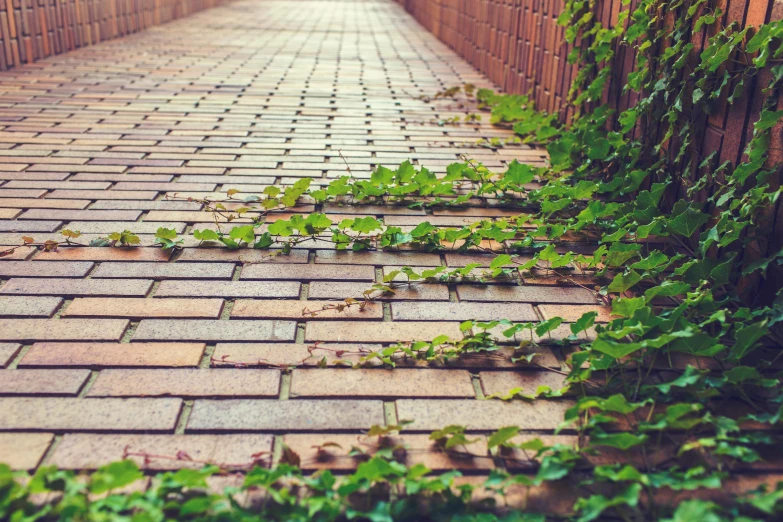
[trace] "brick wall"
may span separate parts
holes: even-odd
[[[564,119],[568,116],[564,103],[575,69],[566,62],[568,47],[564,45],[563,28],[558,26],[556,21],[562,7],[562,0],[397,0],[425,27],[465,58],[507,92],[531,94],[540,110],[559,111]],[[710,115],[700,146],[701,158],[717,150],[719,161],[738,162],[752,133],[752,122],[757,119],[763,97],[760,91],[770,77],[763,73],[758,81],[752,82],[745,97],[730,105],[726,104]],[[783,0],[719,0],[718,4],[724,13],[724,23],[738,21],[744,26],[754,26],[783,17]],[[621,111],[635,101],[620,91],[634,63],[634,54],[621,47],[617,52],[616,65],[612,82],[604,96],[604,102]],[[764,217],[765,225],[770,231],[768,243],[759,248],[764,252],[778,251],[783,245],[783,207],[780,203]],[[617,19],[622,0],[598,0],[596,4],[597,19],[607,26]],[[783,162],[783,125],[772,131],[772,162]],[[705,44],[705,33],[694,36],[695,47],[700,48]],[[770,276],[778,279],[769,289],[783,286],[783,275],[774,273]],[[777,108],[783,108],[783,97]]]
[[[0,0],[0,70],[6,70],[12,67],[36,61],[40,59],[142,30],[151,26],[158,25],[222,3],[223,0]]]

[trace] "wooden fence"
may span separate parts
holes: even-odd
[[[223,0],[0,0],[0,71],[23,64],[31,63],[39,59],[139,31],[152,26],[164,23],[219,4]]]

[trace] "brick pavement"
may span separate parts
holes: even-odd
[[[488,285],[432,284],[403,289],[359,311],[302,316],[303,308],[316,309],[331,301],[357,296],[395,267],[488,264],[488,256],[407,252],[336,253],[328,242],[314,242],[283,257],[270,257],[268,252],[199,247],[189,233],[196,224],[213,222],[197,202],[165,199],[172,194],[220,198],[231,188],[251,193],[311,176],[324,183],[345,173],[340,151],[357,177],[368,177],[375,165],[395,166],[407,158],[440,174],[463,153],[499,171],[515,157],[542,164],[543,152],[522,146],[492,149],[474,145],[481,138],[511,135],[488,124],[441,125],[440,121],[460,113],[451,101],[427,103],[416,97],[465,83],[491,87],[485,78],[426,31],[392,1],[240,1],[131,36],[79,50],[0,74],[0,245],[19,245],[21,235],[60,240],[59,229],[81,230],[87,240],[125,229],[140,234],[141,248],[62,248],[52,253],[25,247],[0,260],[0,425],[0,460],[28,470],[44,462],[71,468],[92,468],[122,457],[124,450],[170,455],[184,452],[194,458],[224,464],[250,463],[254,455],[279,455],[283,440],[302,455],[305,468],[350,468],[357,463],[338,449],[326,462],[311,447],[338,438],[345,450],[371,425],[411,420],[409,460],[441,469],[485,470],[493,464],[483,449],[471,446],[476,458],[451,458],[435,450],[424,434],[447,424],[464,424],[477,433],[516,423],[526,430],[552,434],[569,400],[484,402],[485,395],[563,382],[559,375],[486,357],[469,357],[443,368],[347,369],[340,360],[356,361],[362,352],[397,342],[461,335],[458,323],[470,318],[533,321],[562,314],[573,321],[589,309],[599,310],[589,290],[533,279]],[[347,207],[304,203],[301,211],[320,210],[333,215],[374,215],[391,225],[412,226],[425,219],[441,226],[460,226],[478,219],[517,214],[513,209],[486,208],[418,210],[388,206]],[[151,246],[158,226],[172,227],[186,236],[185,249],[172,254]],[[537,360],[543,367],[562,367],[563,352],[542,346]],[[179,460],[138,460],[151,470],[193,465]],[[562,326],[553,335],[569,335]]]

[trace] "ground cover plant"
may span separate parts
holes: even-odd
[[[568,58],[581,67],[570,92],[571,120],[535,110],[527,96],[498,94],[465,86],[434,95],[432,101],[459,97],[487,112],[493,123],[512,127],[521,140],[547,147],[551,165],[541,168],[514,161],[505,172],[493,172],[468,158],[449,166],[445,178],[407,162],[394,169],[378,167],[369,180],[347,175],[319,188],[306,178],[289,187],[268,187],[261,198],[230,191],[225,201],[203,201],[217,226],[192,232],[195,240],[232,249],[255,248],[283,256],[307,241],[330,241],[339,249],[452,249],[495,253],[491,266],[420,270],[404,267],[367,290],[365,300],[347,299],[335,307],[359,306],[404,284],[517,277],[518,273],[546,274],[572,286],[588,279],[596,297],[611,309],[612,321],[599,325],[594,311],[571,322],[563,347],[569,354],[568,389],[511,390],[498,400],[546,400],[570,393],[575,402],[562,421],[560,432],[574,435],[573,445],[549,444],[545,437],[520,437],[520,427],[509,426],[487,436],[489,450],[500,462],[521,451],[533,455],[538,467],[520,474],[498,469],[478,484],[458,480],[457,473],[433,474],[422,466],[407,467],[396,461],[402,448],[390,443],[374,455],[365,455],[355,474],[339,476],[326,472],[303,476],[296,454],[286,451],[280,464],[267,470],[268,461],[246,464],[244,481],[223,493],[210,492],[208,478],[223,471],[213,466],[155,476],[149,488],[131,492],[121,489],[147,480],[134,463],[125,460],[100,469],[89,478],[43,467],[29,481],[0,467],[0,517],[9,519],[136,520],[335,520],[546,520],[546,515],[505,508],[503,500],[517,491],[535,492],[569,483],[571,504],[565,515],[581,521],[602,519],[740,521],[777,519],[783,511],[783,485],[739,477],[737,472],[775,463],[783,405],[780,386],[783,291],[758,293],[772,267],[783,264],[783,252],[767,251],[769,217],[780,196],[780,166],[769,163],[771,131],[783,114],[774,110],[783,78],[783,21],[743,30],[725,23],[716,2],[644,0],[622,8],[617,23],[607,28],[593,18],[593,2],[568,1],[560,18],[573,49]],[[423,220],[411,230],[386,225],[372,216],[334,221],[320,212],[275,219],[274,214],[307,199],[315,202],[372,203],[457,207],[492,203],[519,208],[518,217],[478,221],[460,228],[442,228]],[[404,357],[436,364],[471,353],[498,356],[501,348],[488,332],[500,328],[507,339],[520,338],[525,349],[566,321],[558,317],[540,323],[515,323],[500,317],[493,321],[463,323],[465,337],[395,345],[364,355],[358,365],[378,362],[393,368]],[[732,100],[761,84],[764,98],[742,161],[737,164],[695,154],[709,115],[719,103]],[[619,45],[635,51],[636,66],[623,89],[636,94],[636,103],[618,115],[601,103]],[[431,435],[447,451],[459,451],[477,439],[460,426],[449,426]],[[93,246],[134,245],[140,239],[126,230],[95,242]],[[155,241],[164,248],[177,248],[184,239],[161,227]],[[403,426],[374,428],[368,436],[390,441]],[[696,52],[690,37],[703,31],[710,39],[703,52]],[[64,245],[78,243],[79,231],[64,231]],[[535,363],[530,355],[508,355],[519,364]]]

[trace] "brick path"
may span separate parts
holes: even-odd
[[[142,248],[63,248],[48,254],[26,246],[0,262],[0,460],[28,470],[44,462],[70,468],[92,468],[122,457],[124,450],[174,456],[179,452],[221,464],[244,463],[288,444],[302,456],[303,467],[350,468],[356,461],[344,456],[362,431],[376,424],[415,420],[406,438],[410,462],[423,461],[435,469],[456,467],[481,470],[492,466],[491,458],[451,459],[433,450],[425,433],[449,424],[462,424],[481,432],[512,424],[550,433],[560,421],[568,401],[508,402],[478,400],[489,394],[561,383],[558,373],[522,370],[487,357],[465,360],[448,368],[340,369],[336,350],[374,349],[393,342],[426,339],[444,333],[458,338],[460,320],[507,318],[526,322],[565,313],[574,318],[596,305],[589,291],[538,280],[501,285],[418,285],[357,311],[302,317],[303,307],[315,308],[329,300],[357,296],[393,266],[461,266],[488,257],[416,252],[336,253],[327,242],[297,249],[289,256],[268,258],[266,252],[200,248],[188,233],[184,250],[173,255],[151,246],[155,230],[163,225],[184,233],[213,219],[195,202],[165,200],[166,194],[204,196],[234,188],[250,193],[310,176],[325,182],[346,172],[337,150],[341,150],[356,176],[368,176],[374,165],[394,166],[409,158],[440,174],[463,153],[499,171],[514,157],[541,163],[542,152],[520,147],[494,150],[473,145],[480,137],[508,137],[509,133],[484,125],[440,125],[438,121],[457,113],[452,102],[427,103],[415,98],[468,82],[491,87],[481,75],[417,24],[392,1],[241,1],[135,35],[53,58],[0,75],[0,245],[19,245],[21,235],[60,240],[63,227],[81,231],[85,241],[126,229],[140,234]],[[400,207],[339,207],[327,204],[321,210],[333,214],[385,216],[386,224],[410,227],[425,219],[442,226],[457,226],[477,219],[515,214],[514,210],[486,209],[418,211]],[[328,440],[342,444],[326,462],[316,458],[313,446]],[[559,369],[563,353],[542,347],[538,362]],[[174,460],[153,459],[144,465],[159,470],[185,464]],[[307,357],[317,341],[316,357]]]

